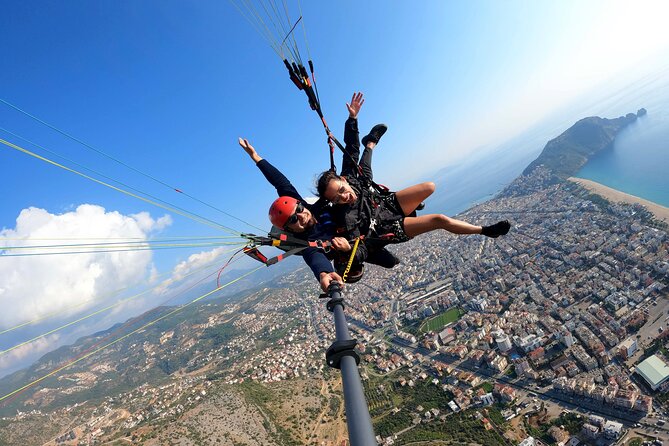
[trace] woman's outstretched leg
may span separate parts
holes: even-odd
[[[399,191],[395,194],[398,202],[400,205],[405,215],[409,215],[416,210],[417,207],[428,197],[435,191],[435,184],[432,182],[427,182],[415,185]]]
[[[501,221],[489,226],[478,226],[440,214],[430,214],[428,215],[413,217],[408,217],[404,218],[404,229],[407,236],[412,237],[438,229],[443,229],[455,234],[482,234],[489,237],[494,238],[507,234],[510,228],[510,224],[507,220]]]
[[[473,225],[466,222],[448,217],[442,214],[429,214],[427,215],[412,217],[405,217],[404,224],[405,233],[410,237],[414,237],[418,235],[438,229],[443,229],[455,234],[482,234],[482,227]]]

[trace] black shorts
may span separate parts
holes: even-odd
[[[395,193],[390,193],[382,198],[377,218],[377,223],[374,231],[377,237],[387,238],[388,243],[402,243],[412,239],[406,233],[404,227],[404,220],[405,216],[398,201]]]

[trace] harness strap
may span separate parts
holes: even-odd
[[[247,246],[243,248],[244,255],[245,254],[254,259],[262,263],[266,264],[268,260],[266,256],[265,256],[254,246]]]
[[[301,248],[296,248],[269,259],[264,263],[268,266],[270,266],[279,262],[292,255],[297,254],[307,248],[305,247],[299,247]]]
[[[248,239],[251,243],[250,248],[256,245],[263,246],[268,246],[292,248],[302,247],[306,248],[310,247],[322,249],[327,252],[329,251],[332,245],[331,240],[303,240],[283,233],[277,237],[267,236],[269,237],[261,236],[257,236],[253,234],[241,234],[241,237]]]
[[[282,233],[278,238],[259,236],[251,234],[242,234],[242,237],[247,238],[251,244],[243,248],[243,252],[252,258],[268,266],[275,264],[308,248],[317,248],[322,250],[328,252],[332,246],[331,241],[325,240],[306,241]],[[288,247],[292,248],[285,252],[269,259],[258,250],[258,246]]]
[[[357,237],[355,241],[354,245],[345,270],[343,275],[343,279],[345,283],[353,263],[355,256],[361,237]]]

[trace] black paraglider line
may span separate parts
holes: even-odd
[[[295,35],[294,36],[293,31],[297,25],[302,19],[301,14],[300,16],[290,30],[284,39],[284,40],[290,36],[291,36],[293,42],[293,46],[298,57],[299,64],[303,63]],[[284,10],[286,17],[286,22],[290,27],[291,21],[285,0],[283,2]]]
[[[272,23],[276,32],[276,36],[280,36],[281,34],[285,34],[284,26],[280,19],[280,15],[275,11],[275,15],[276,15],[279,25],[278,27],[271,13],[267,9],[264,3],[261,2],[261,5],[267,16]],[[283,46],[284,48],[283,42],[279,43],[277,39],[275,45],[281,49],[281,53],[283,56]],[[291,53],[295,58],[295,55],[289,46],[288,49]],[[280,25],[281,29],[278,29]]]

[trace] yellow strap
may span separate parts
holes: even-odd
[[[353,262],[355,257],[355,254],[359,245],[360,237],[357,237],[356,239],[349,259],[343,277],[344,282],[346,282],[346,280],[350,271]]]

